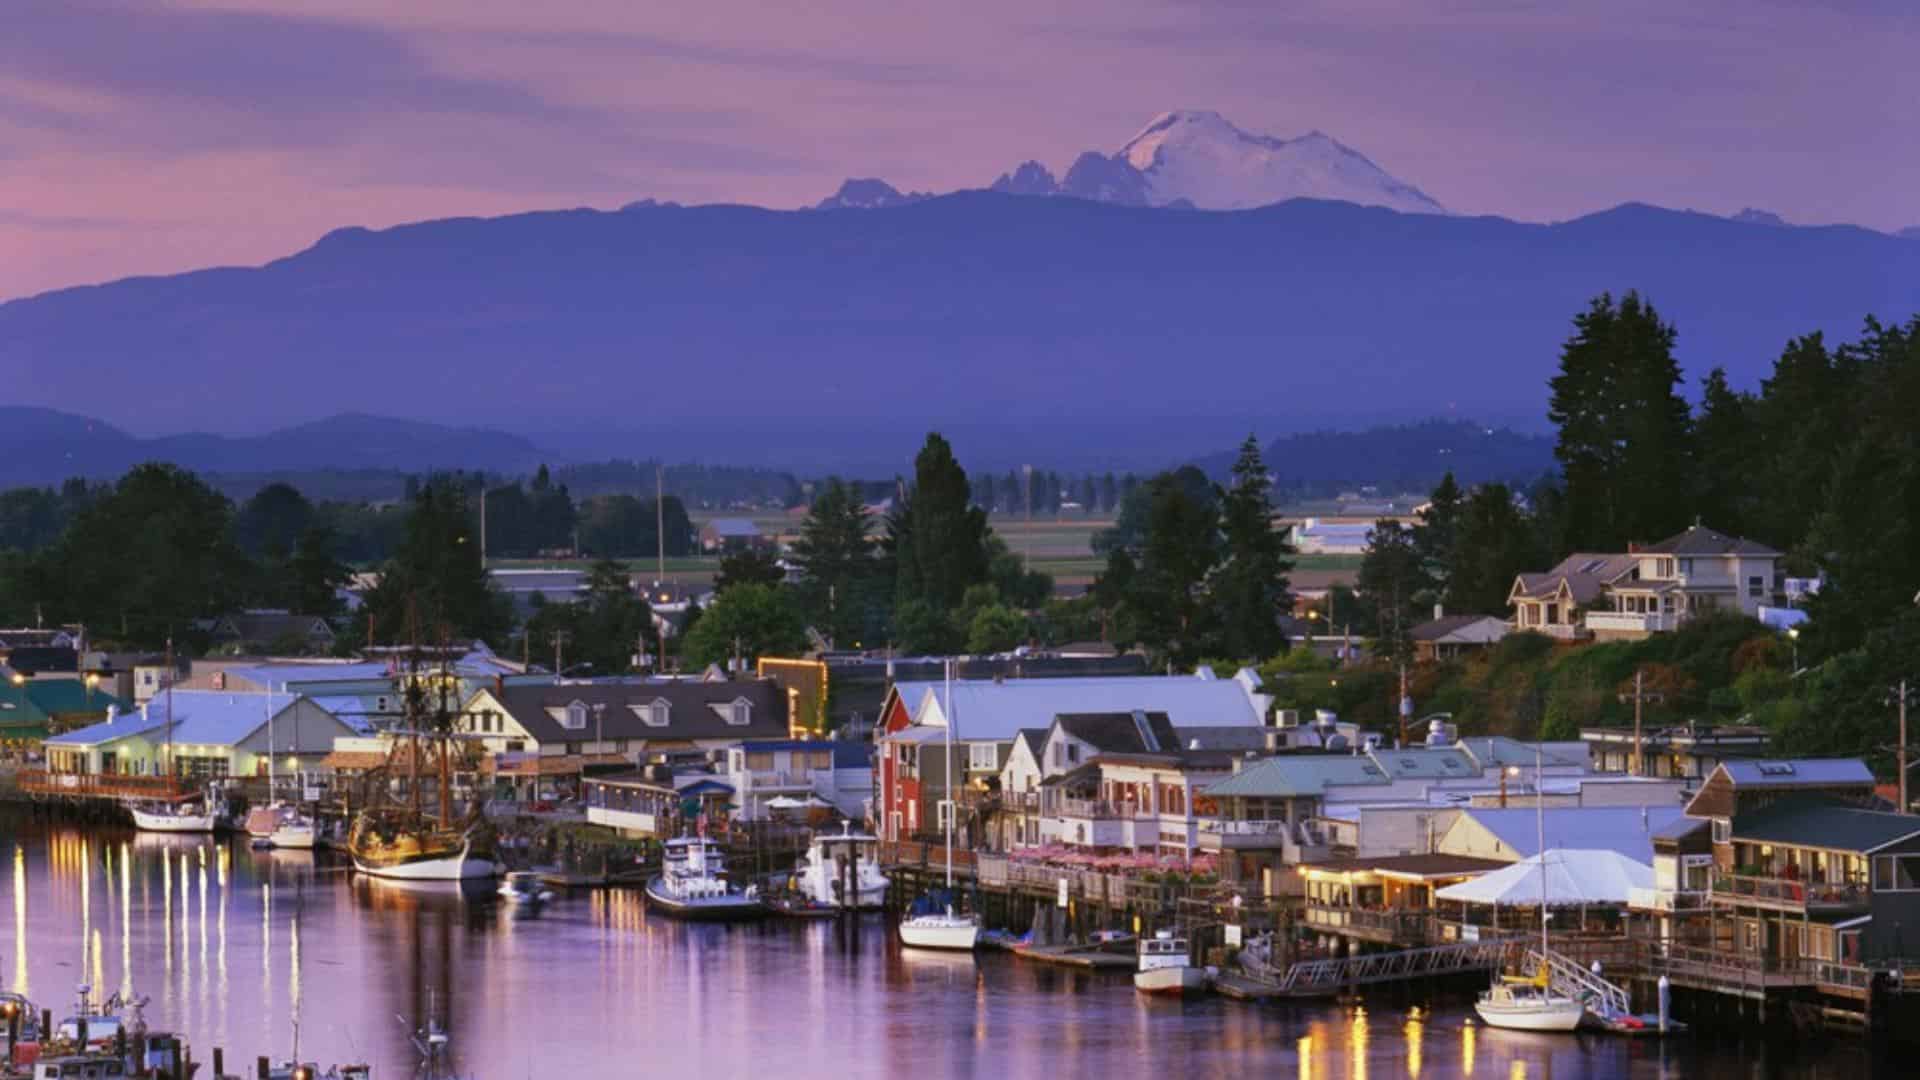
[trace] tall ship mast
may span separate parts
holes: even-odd
[[[456,810],[453,797],[454,759],[460,740],[460,703],[454,698],[458,680],[449,667],[445,649],[429,669],[417,647],[409,651],[403,677],[401,722],[393,731],[385,767],[373,773],[363,808],[353,819],[346,846],[358,871],[377,877],[406,880],[458,880],[493,877],[500,871],[495,856],[496,833],[484,814],[484,800],[472,798],[464,810]],[[395,802],[391,791],[394,777],[407,776],[407,802]],[[434,806],[428,806],[422,792],[429,779],[438,791]]]

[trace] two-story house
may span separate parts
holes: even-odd
[[[1686,619],[1716,611],[1736,611],[1757,617],[1762,606],[1770,604],[1780,584],[1779,552],[1751,540],[1728,536],[1697,524],[1679,534],[1646,546],[1633,545],[1625,554],[1575,553],[1544,573],[1518,574],[1509,595],[1514,628],[1562,638],[1637,639],[1678,628]]]
[[[759,821],[770,817],[776,800],[805,803],[831,810],[852,821],[864,818],[872,795],[871,744],[852,740],[786,740],[745,741],[727,751],[722,778],[732,788],[736,820]]]
[[[657,754],[722,750],[742,742],[787,738],[787,697],[771,679],[736,680],[634,680],[530,684],[498,683],[473,693],[462,710],[461,723],[467,733],[493,755],[527,754],[578,761],[614,754],[638,764]]]

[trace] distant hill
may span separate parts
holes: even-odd
[[[0,304],[0,375],[14,404],[72,408],[145,430],[221,430],[291,424],[325,413],[389,411],[443,424],[534,431],[623,432],[624,455],[792,466],[822,441],[992,423],[1015,433],[1024,461],[1048,462],[1089,443],[1085,424],[1185,446],[1183,457],[1249,430],[1278,431],[1402,422],[1449,413],[1517,426],[1541,422],[1550,378],[1572,317],[1602,290],[1642,289],[1677,327],[1690,389],[1711,365],[1726,365],[1737,385],[1754,385],[1790,338],[1817,330],[1852,336],[1867,314],[1902,320],[1920,309],[1920,244],[1858,228],[1757,225],[1633,204],[1551,226],[1298,200],[1246,211],[1193,211],[970,192],[877,209],[781,212],[740,206],[636,206],[617,212],[572,210],[333,232],[308,250],[257,269],[222,269],[70,289]],[[467,432],[474,455],[453,454],[448,433],[421,436],[450,456],[489,464],[527,451],[499,436]],[[357,429],[286,434],[296,445],[364,453]]]
[[[196,433],[139,439],[97,420],[55,410],[30,407],[0,407],[0,488],[55,484],[70,477],[113,479],[143,461],[167,461],[198,472],[254,475],[333,471],[425,472],[435,469],[481,469],[509,474],[529,471],[541,463],[542,453],[524,438],[486,429],[453,427],[358,414],[343,414],[256,436],[236,437]]]
[[[1524,487],[1555,470],[1553,436],[1486,427],[1473,421],[1436,419],[1414,424],[1377,427],[1362,431],[1298,433],[1275,439],[1262,452],[1280,492],[1314,498],[1369,485],[1391,493],[1421,493],[1431,490],[1449,470],[1463,488],[1491,481]],[[1225,478],[1236,455],[1230,451],[1211,455],[1195,463],[1213,477]]]

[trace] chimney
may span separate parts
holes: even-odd
[[[1626,546],[1628,554],[1635,554],[1639,553],[1641,545],[1635,541],[1629,541]]]
[[[1445,611],[1443,603],[1435,602],[1433,609],[1433,619],[1437,621],[1445,617]]]
[[[105,717],[105,722],[110,725],[115,723],[118,712],[117,706],[113,704],[108,704],[106,708]]]

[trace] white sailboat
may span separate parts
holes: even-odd
[[[903,946],[928,949],[971,950],[977,946],[980,927],[977,916],[957,914],[949,902],[944,912],[931,912],[909,916],[900,923],[900,935]],[[952,749],[952,737],[955,720],[952,705],[953,662],[948,659],[945,670],[945,756],[944,777],[946,865],[946,891],[951,898],[953,887],[953,836],[955,813],[955,770]]]
[[[199,804],[154,800],[132,803],[128,807],[136,828],[143,831],[169,833],[210,833],[214,831],[217,817],[210,799],[203,799]],[[173,665],[171,640],[167,647],[166,718],[167,741],[166,758],[167,776],[171,778],[174,770],[173,733],[176,726],[172,694]]]
[[[1552,989],[1546,962],[1549,952],[1548,929],[1548,876],[1545,858],[1544,805],[1540,790],[1542,751],[1536,741],[1535,803],[1540,856],[1538,871],[1540,879],[1541,969],[1532,975],[1510,976],[1503,973],[1496,974],[1493,985],[1476,1002],[1476,1011],[1488,1026],[1511,1030],[1543,1032],[1571,1032],[1578,1028],[1585,1016],[1585,1004]]]

